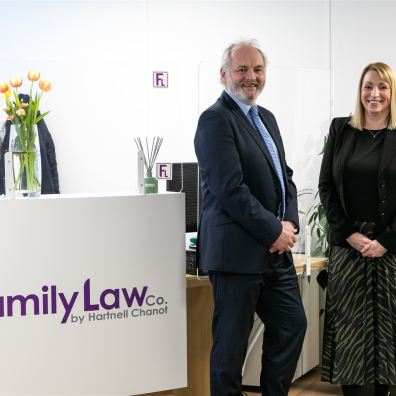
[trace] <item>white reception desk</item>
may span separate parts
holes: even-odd
[[[185,236],[184,195],[175,193],[153,195],[115,195],[103,196],[63,195],[14,200],[0,199],[0,248],[1,254],[0,277],[0,322],[1,326],[0,395],[134,395],[187,386],[186,337]]]

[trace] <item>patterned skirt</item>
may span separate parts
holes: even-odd
[[[396,384],[396,255],[389,252],[380,258],[366,258],[354,249],[335,246],[332,251],[328,267],[328,285],[327,289],[322,362],[322,380],[338,384],[353,384],[362,385],[377,382],[383,384]],[[369,237],[371,232],[365,232]],[[367,226],[367,222],[361,225]]]

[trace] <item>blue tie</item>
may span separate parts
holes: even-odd
[[[249,113],[252,118],[253,122],[263,139],[269,151],[273,161],[279,181],[281,185],[282,195],[282,207],[280,211],[280,217],[282,221],[285,211],[286,206],[285,197],[285,187],[282,170],[281,166],[278,152],[275,144],[271,136],[265,127],[259,116],[257,106],[254,105],[250,107]]]

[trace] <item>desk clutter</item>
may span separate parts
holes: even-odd
[[[196,251],[191,249],[192,250],[186,250],[186,274],[192,275],[196,275],[197,270],[196,261]]]
[[[207,275],[207,272],[197,269],[197,253],[196,248],[197,240],[196,233],[190,233],[186,234],[186,274],[191,275],[197,275],[201,276],[203,275]]]

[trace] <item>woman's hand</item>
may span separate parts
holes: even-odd
[[[365,257],[375,258],[376,257],[382,257],[388,250],[382,246],[377,240],[371,240],[364,235],[360,233],[356,232],[351,235],[346,239],[350,246],[361,253]]]
[[[378,257],[382,257],[387,251],[387,249],[380,244],[377,240],[373,240],[366,244],[365,247],[361,250],[361,254],[365,257],[372,257],[370,258]]]
[[[346,239],[350,246],[356,250],[360,252],[361,252],[364,247],[372,241],[364,235],[358,232],[355,232]]]

